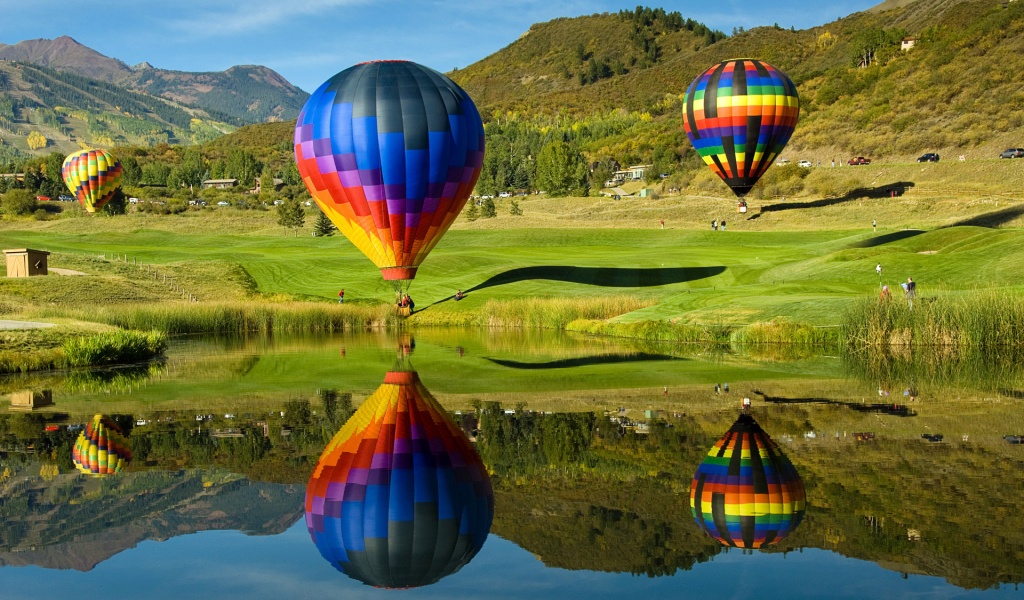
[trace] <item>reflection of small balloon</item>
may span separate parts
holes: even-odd
[[[94,475],[104,475],[118,473],[124,469],[131,460],[131,453],[126,439],[117,425],[104,416],[97,414],[79,436],[72,450],[72,459],[77,468],[84,473]]]
[[[84,150],[71,154],[65,160],[62,167],[62,176],[68,188],[87,211],[92,213],[103,207],[114,195],[120,185],[122,166],[105,150],[98,149],[94,150]]]
[[[377,61],[358,64],[333,76],[310,96],[296,121],[294,151],[299,173],[313,198],[341,232],[380,269],[385,280],[408,280],[462,210],[480,173],[484,154],[484,131],[478,111],[466,92],[443,74],[409,61]]]
[[[413,587],[431,584],[463,567],[479,552],[489,532],[493,515],[493,494],[487,471],[471,443],[419,381],[415,372],[388,372],[382,385],[366,400],[326,447],[307,486],[305,505],[307,528],[321,555],[342,572],[369,585],[392,588]]]
[[[789,535],[801,522],[805,509],[805,491],[801,478],[789,460],[749,414],[742,414],[726,434],[718,440],[696,472],[691,487],[691,511],[698,525],[709,535],[724,545],[752,549],[777,543]]]
[[[744,197],[775,160],[792,136],[799,117],[799,98],[794,84],[784,73],[768,63],[751,59],[732,59],[712,66],[692,81],[687,90],[684,108],[684,128],[693,146],[706,163],[732,190],[739,197]]]

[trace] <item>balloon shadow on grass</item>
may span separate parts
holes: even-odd
[[[850,248],[868,248],[875,247],[913,237],[927,232],[924,230],[913,229],[899,231],[872,237],[852,244]]]
[[[992,228],[997,228],[1015,219],[1024,215],[1024,204],[986,213],[956,222],[946,227],[969,226]]]
[[[642,353],[629,355],[621,354],[612,354],[551,361],[535,363],[488,358],[485,359],[497,365],[514,369],[531,370],[560,369],[594,365],[621,364],[637,362],[650,362],[674,360],[689,360],[668,355]]]
[[[749,216],[747,220],[759,219],[760,213],[819,208],[865,199],[880,199],[901,196],[909,189],[915,186],[914,182],[900,181],[874,187],[857,188],[842,196],[803,202],[780,202],[761,206],[759,213]]]
[[[859,403],[839,401],[826,398],[792,398],[769,396],[758,390],[754,390],[753,394],[760,395],[765,402],[772,404],[813,404],[833,406],[846,408],[858,412],[880,414],[901,417],[915,417],[918,413],[904,404],[893,403]]]
[[[491,287],[530,280],[543,280],[609,287],[652,287],[692,281],[708,278],[723,273],[727,267],[721,266],[661,268],[625,268],[603,267],[551,266],[534,266],[513,269],[500,273],[469,289],[466,293]]]

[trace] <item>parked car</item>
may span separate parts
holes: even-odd
[[[848,160],[848,165],[867,165],[871,164],[871,160],[867,158],[863,157],[855,157]]]
[[[232,204],[230,202],[221,200],[223,201],[221,201],[217,202],[217,206],[222,206],[220,207],[229,206]]]
[[[46,202],[51,200],[51,198],[47,196],[41,195],[37,195],[36,198],[37,201]]]
[[[789,160],[785,158],[780,158],[776,163],[777,166],[783,166],[789,163]]]
[[[60,195],[58,198],[59,201],[67,202],[71,202],[74,201],[74,197],[67,195]]]
[[[926,153],[917,159],[917,162],[921,163],[924,162],[939,162],[940,156],[936,153]]]
[[[499,195],[500,198],[505,198],[510,197],[512,196],[511,192],[500,192]]]
[[[805,168],[809,168],[813,166],[812,165],[811,161],[805,160],[801,160],[798,162],[798,166]]]
[[[1001,158],[1024,158],[1024,148],[1009,148],[1001,153],[999,156]]]

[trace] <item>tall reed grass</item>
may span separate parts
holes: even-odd
[[[843,337],[852,348],[916,346],[920,345],[972,347],[986,349],[1024,347],[1024,297],[1001,291],[976,291],[956,294],[948,294],[916,300],[912,308],[902,298],[883,301],[865,299],[855,304],[845,316],[843,327]]]
[[[829,348],[841,348],[843,331],[837,327],[818,327],[785,319],[775,319],[771,321],[755,323],[737,330],[732,337],[733,342],[741,345],[752,344],[788,344]]]
[[[61,347],[16,352],[8,351],[0,352],[0,373],[11,373],[60,369],[74,367],[95,366],[141,362],[160,355],[165,351],[167,342],[166,335],[161,332],[113,331],[87,336],[74,337],[65,340]]]
[[[293,302],[277,303],[253,302],[188,303],[182,302],[100,308],[87,314],[76,314],[79,318],[111,324],[127,329],[160,331],[169,334],[267,332],[280,331],[336,332],[396,326],[401,322],[393,306],[384,304],[373,306]]]
[[[541,328],[564,329],[571,323],[582,319],[586,320],[607,319],[647,307],[655,302],[628,296],[592,298],[527,298],[501,301],[491,300],[484,305],[479,320],[481,325],[492,327],[519,328]]]
[[[66,365],[72,367],[120,364],[140,362],[162,354],[167,347],[167,339],[164,333],[156,331],[145,332],[120,330],[86,337],[72,338],[66,341],[63,346]]]
[[[628,323],[609,322],[589,319],[580,319],[569,323],[565,330],[589,334],[657,341],[719,345],[728,345],[732,329],[723,325],[676,324],[666,321],[643,321]]]

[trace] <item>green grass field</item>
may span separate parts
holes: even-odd
[[[918,295],[926,298],[985,289],[1019,292],[1024,261],[1024,204],[1017,193],[1024,181],[1024,161],[989,160],[919,165],[915,163],[822,169],[845,181],[851,191],[838,198],[794,197],[751,201],[748,214],[737,214],[732,198],[699,196],[613,199],[593,198],[520,198],[524,216],[511,216],[503,200],[497,219],[458,220],[421,267],[410,291],[418,306],[412,324],[468,323],[492,301],[503,302],[525,298],[602,299],[628,297],[638,308],[615,318],[619,321],[664,320],[693,324],[738,326],[782,317],[818,326],[837,326],[854,300],[877,295],[881,282],[896,291],[909,275],[918,282]],[[346,303],[377,304],[390,302],[394,294],[373,265],[342,237],[311,237],[312,214],[297,235],[277,226],[274,211],[207,210],[167,216],[135,213],[120,217],[88,216],[42,221],[0,220],[0,247],[51,250],[50,267],[71,269],[87,275],[0,279],[0,315],[58,315],[61,309],[169,303],[192,297],[201,302],[245,303],[256,300],[335,301],[338,289],[346,288]],[[727,231],[711,231],[710,220],[727,220]],[[906,192],[898,198],[887,197],[886,190],[898,185]],[[468,295],[457,304],[451,297],[458,288]]]

